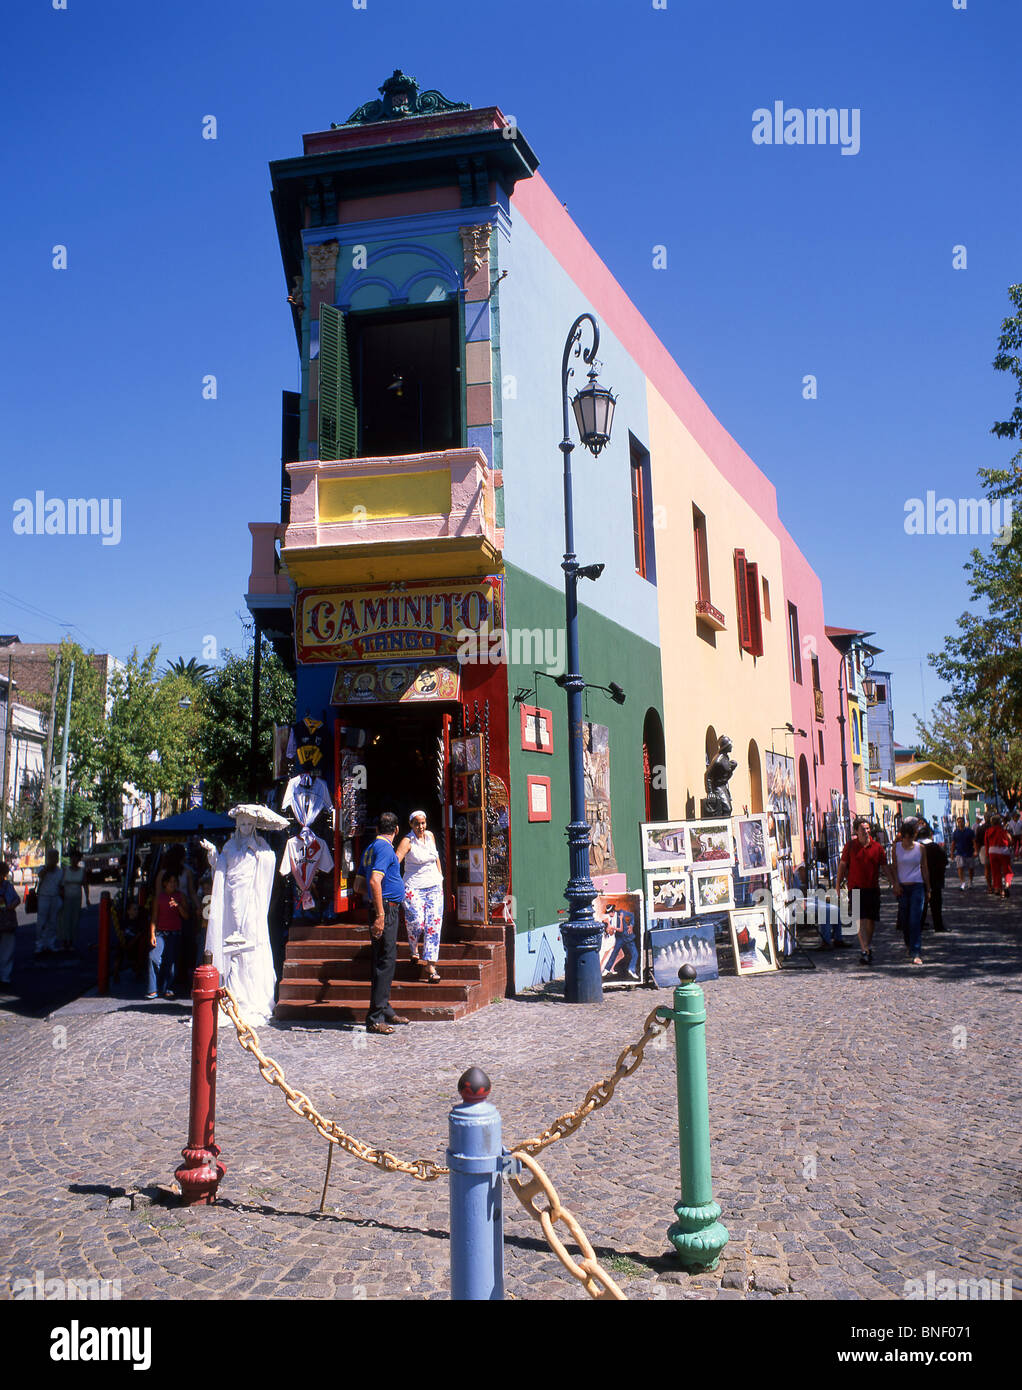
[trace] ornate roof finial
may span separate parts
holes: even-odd
[[[396,68],[392,75],[378,88],[383,100],[373,100],[362,105],[344,122],[346,126],[436,114],[441,112],[470,109],[470,104],[450,101],[434,88],[420,93],[416,80]]]

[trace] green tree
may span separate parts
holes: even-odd
[[[186,663],[183,657],[169,663],[163,675],[175,675],[184,677],[193,682],[198,683],[204,681],[212,673],[213,667],[197,662],[196,658],[192,657]]]
[[[68,762],[64,809],[64,841],[66,846],[80,843],[83,828],[100,820],[102,812],[100,789],[105,717],[104,702],[104,679],[94,664],[95,653],[70,640],[63,640],[59,650],[60,667],[54,711],[52,783],[47,800],[47,844],[56,834],[62,746],[68,689],[73,665],[74,674],[68,735]],[[57,665],[58,652],[51,654],[51,681]]]
[[[987,550],[974,549],[965,565],[973,608],[959,616],[956,633],[946,638],[942,650],[929,656],[930,663],[951,688],[953,701],[963,710],[979,705],[988,710],[999,735],[1022,724],[1022,530],[1013,524],[1014,505],[1022,499],[1022,447],[1004,468],[977,470],[987,499],[1001,504],[1004,529]],[[1022,283],[1008,289],[1015,312],[1003,321],[993,367],[1015,378],[1015,405],[1008,419],[993,423],[992,434],[1022,444]]]
[[[1005,732],[996,717],[992,722],[990,712],[980,704],[963,708],[951,697],[945,697],[934,706],[927,721],[916,719],[917,741],[922,758],[935,761],[952,772],[963,767],[965,780],[984,789],[988,799],[992,801],[995,771],[999,794],[1011,806],[1018,805],[1022,792],[1022,735],[1016,730]]]
[[[144,659],[134,649],[125,667],[114,672],[111,682],[112,703],[103,738],[102,789],[107,801],[119,806],[122,792],[129,785],[153,798],[157,792],[179,798],[199,775],[202,710],[193,681],[176,674],[158,678],[155,672],[159,648],[154,646]]]
[[[203,774],[206,780],[206,804],[213,809],[224,811],[237,802],[248,799],[249,793],[254,644],[242,655],[225,650],[222,661],[202,687],[203,717],[200,737]],[[257,744],[257,765],[260,778],[269,782],[272,768],[272,725],[293,721],[295,696],[294,680],[265,640],[262,649],[260,691],[260,715]]]

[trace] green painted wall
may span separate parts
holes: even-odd
[[[538,688],[536,696],[525,701],[553,711],[553,755],[522,750],[520,710],[512,706],[509,714],[511,791],[512,891],[516,901],[516,923],[519,932],[557,921],[557,912],[566,906],[563,894],[569,874],[565,828],[570,818],[568,774],[566,694],[545,675],[534,678],[534,664],[515,663],[514,629],[564,632],[564,594],[521,570],[508,565],[505,582],[506,623],[510,640],[508,683],[510,701],[519,687]],[[642,889],[637,825],[645,818],[642,766],[642,727],[648,707],[663,711],[659,648],[585,607],[580,607],[580,643],[583,674],[588,682],[605,685],[614,679],[627,693],[625,705],[617,705],[601,691],[586,691],[585,717],[609,728],[612,835],[618,870],[625,873],[630,889]],[[529,823],[526,789],[527,774],[551,777],[552,818],[549,823]]]

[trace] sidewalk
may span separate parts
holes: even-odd
[[[817,954],[817,968],[706,985],[714,1189],[732,1238],[716,1272],[691,1277],[679,1269],[665,1239],[679,1193],[673,1042],[648,1050],[646,1062],[574,1136],[551,1147],[541,1160],[612,1275],[632,1299],[902,1298],[907,1278],[1012,1279],[1022,1293],[1022,1241],[1018,1225],[1019,1114],[1017,1030],[1022,903],[949,891],[946,912],[953,935],[924,937],[925,968],[906,965],[887,894],[873,970],[859,966],[857,950]],[[447,1181],[423,1184],[336,1153],[326,1214],[318,1215],[327,1145],[262,1079],[221,1016],[216,1130],[227,1172],[215,1208],[160,1206],[158,1184],[170,1184],[187,1131],[189,1004],[129,1002],[115,1012],[60,1011],[46,1021],[0,1011],[0,1054],[9,1147],[0,1217],[0,1298],[23,1275],[119,1279],[124,1298],[445,1298],[448,1287]],[[259,1031],[262,1047],[282,1065],[289,1080],[354,1135],[404,1156],[443,1160],[447,1117],[460,1073],[474,1063],[489,1073],[509,1144],[537,1133],[607,1073],[666,991],[615,991],[599,1006],[569,1006],[542,997],[506,1000],[453,1024],[411,1026],[385,1038],[338,1026],[272,1025]],[[520,1300],[586,1298],[551,1254],[539,1229],[507,1191],[507,1295]]]

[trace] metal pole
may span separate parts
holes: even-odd
[[[682,1264],[688,1267],[714,1269],[729,1238],[729,1233],[719,1220],[721,1210],[712,1193],[705,1027],[706,1015],[703,991],[696,981],[696,971],[690,964],[679,969],[680,985],[674,989],[673,1019],[675,1031],[681,1184],[681,1198],[674,1208],[676,1220],[669,1229],[668,1236]]]
[[[193,1009],[188,1142],[182,1153],[185,1162],[174,1173],[181,1188],[183,1205],[212,1204],[225,1169],[217,1160],[221,1151],[215,1142],[216,1061],[218,1022],[219,973],[212,963],[212,953],[205,952],[202,964],[194,970],[192,995]]]
[[[249,781],[251,794],[255,797],[260,779],[257,774],[258,760],[258,729],[260,716],[261,652],[262,631],[257,621],[255,625],[255,644],[253,658],[253,678]]]
[[[13,685],[12,676],[12,656],[8,660],[6,712],[4,738],[4,752],[2,778],[0,785],[0,854],[2,854],[5,841],[7,806],[7,793],[11,748],[12,726]]]
[[[56,712],[56,706],[62,663],[61,655],[58,650],[52,680],[50,718],[47,733],[44,774],[43,833],[45,847],[50,848],[50,821],[49,817],[52,786],[52,759]]]
[[[97,994],[102,997],[109,994],[110,961],[109,956],[109,942],[111,911],[111,896],[109,891],[105,890],[101,893],[98,916],[97,971]]]
[[[75,668],[75,664],[72,660],[69,674],[62,742],[61,776],[58,792],[56,847],[58,854],[62,854],[66,786],[68,767],[68,746],[70,717]]]
[[[445,1159],[449,1168],[451,1300],[459,1301],[503,1301],[504,1291],[502,1175],[504,1163],[500,1112],[487,1100],[491,1090],[489,1078],[478,1068],[472,1067],[461,1076],[457,1086],[463,1101],[449,1112],[449,1145]]]
[[[585,362],[592,362],[599,345],[599,329],[593,316],[586,314],[578,316],[566,339],[562,361],[562,391],[563,437],[560,446],[563,455],[565,534],[564,558],[567,653],[567,670],[563,682],[567,695],[570,807],[571,821],[567,828],[570,875],[565,894],[569,907],[568,921],[560,927],[565,949],[565,1002],[601,1002],[603,994],[599,957],[601,931],[594,918],[593,903],[597,895],[590,873],[590,830],[585,815],[582,694],[585,684],[581,671],[578,630],[577,591],[579,566],[574,547],[571,460],[573,448],[570,433],[568,388],[570,355],[581,353],[582,324],[589,322],[593,335],[593,346],[581,354]]]

